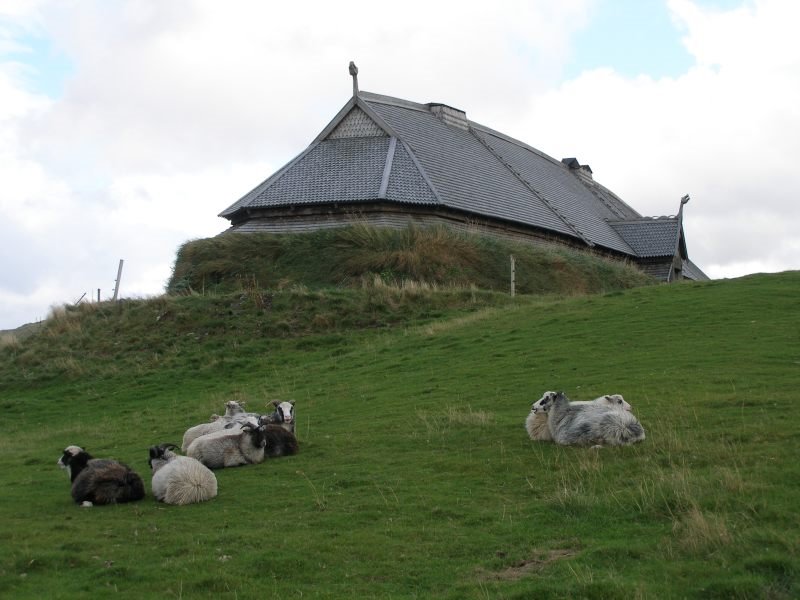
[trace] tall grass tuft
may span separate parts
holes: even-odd
[[[21,343],[19,339],[15,334],[11,333],[6,333],[1,335],[0,336],[0,350],[19,350],[21,347]]]

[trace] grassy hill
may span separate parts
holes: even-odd
[[[573,298],[517,296],[468,288],[376,285],[339,289],[239,287],[238,292],[180,296],[79,308],[56,314],[37,335],[0,349],[0,433],[3,501],[0,508],[0,597],[70,598],[107,593],[122,597],[433,598],[797,598],[800,541],[797,386],[800,381],[800,272],[703,283],[644,287]],[[297,401],[300,454],[258,465],[218,471],[220,495],[212,502],[184,507],[159,506],[151,497],[130,505],[81,509],[71,503],[67,478],[54,464],[66,444],[81,444],[96,455],[127,461],[148,480],[147,446],[164,441],[179,442],[186,427],[204,421],[230,398],[247,400],[253,410],[276,398]],[[523,425],[531,403],[547,389],[564,389],[574,400],[622,392],[646,428],[647,440],[633,447],[592,450],[528,441]]]
[[[222,293],[255,287],[281,290],[299,284],[312,289],[335,287],[360,287],[365,278],[370,281],[377,275],[384,283],[399,284],[407,280],[441,286],[472,286],[484,290],[509,291],[511,254],[516,259],[516,291],[522,294],[578,294],[604,292],[655,283],[652,279],[635,268],[568,249],[539,248],[531,245],[474,234],[460,233],[445,227],[395,229],[352,226],[302,234],[280,235],[263,234],[225,235],[188,242],[179,250],[173,274],[168,286],[169,293],[181,293],[186,291]]]

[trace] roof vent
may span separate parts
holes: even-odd
[[[469,123],[464,111],[439,103],[429,103],[428,106],[432,113],[438,118],[448,125],[465,130],[469,130]]]
[[[571,157],[569,158],[564,158],[560,161],[565,164],[570,170],[572,172],[583,179],[591,181],[593,180],[593,172],[589,165],[581,165],[575,157]]]

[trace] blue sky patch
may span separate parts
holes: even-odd
[[[694,60],[682,44],[681,39],[684,33],[673,20],[665,0],[600,0],[592,7],[587,27],[576,34],[572,41],[572,57],[565,67],[564,79],[573,79],[584,71],[604,67],[613,68],[617,73],[630,78],[640,75],[647,75],[655,79],[663,77],[677,77],[684,73],[694,64]],[[717,10],[731,10],[747,3],[740,0],[700,0],[695,3],[702,7]]]
[[[56,48],[48,38],[30,34],[15,36],[12,33],[11,38],[20,49],[16,50],[10,50],[0,54],[0,61],[21,64],[25,66],[22,76],[27,89],[32,92],[45,95],[51,98],[58,98],[62,93],[65,82],[74,70],[73,64],[65,54]],[[0,28],[4,23],[0,22]]]

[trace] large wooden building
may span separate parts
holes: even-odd
[[[682,198],[676,215],[667,217],[644,217],[608,189],[595,181],[591,169],[572,157],[558,161],[528,145],[468,119],[464,111],[439,103],[421,104],[358,90],[357,70],[351,62],[354,95],[304,151],[219,215],[230,220],[230,232],[258,232],[289,233],[360,223],[392,227],[440,224],[547,245],[564,245],[639,265],[642,269],[663,281],[708,279],[688,258],[683,226],[683,210],[688,197]]]

